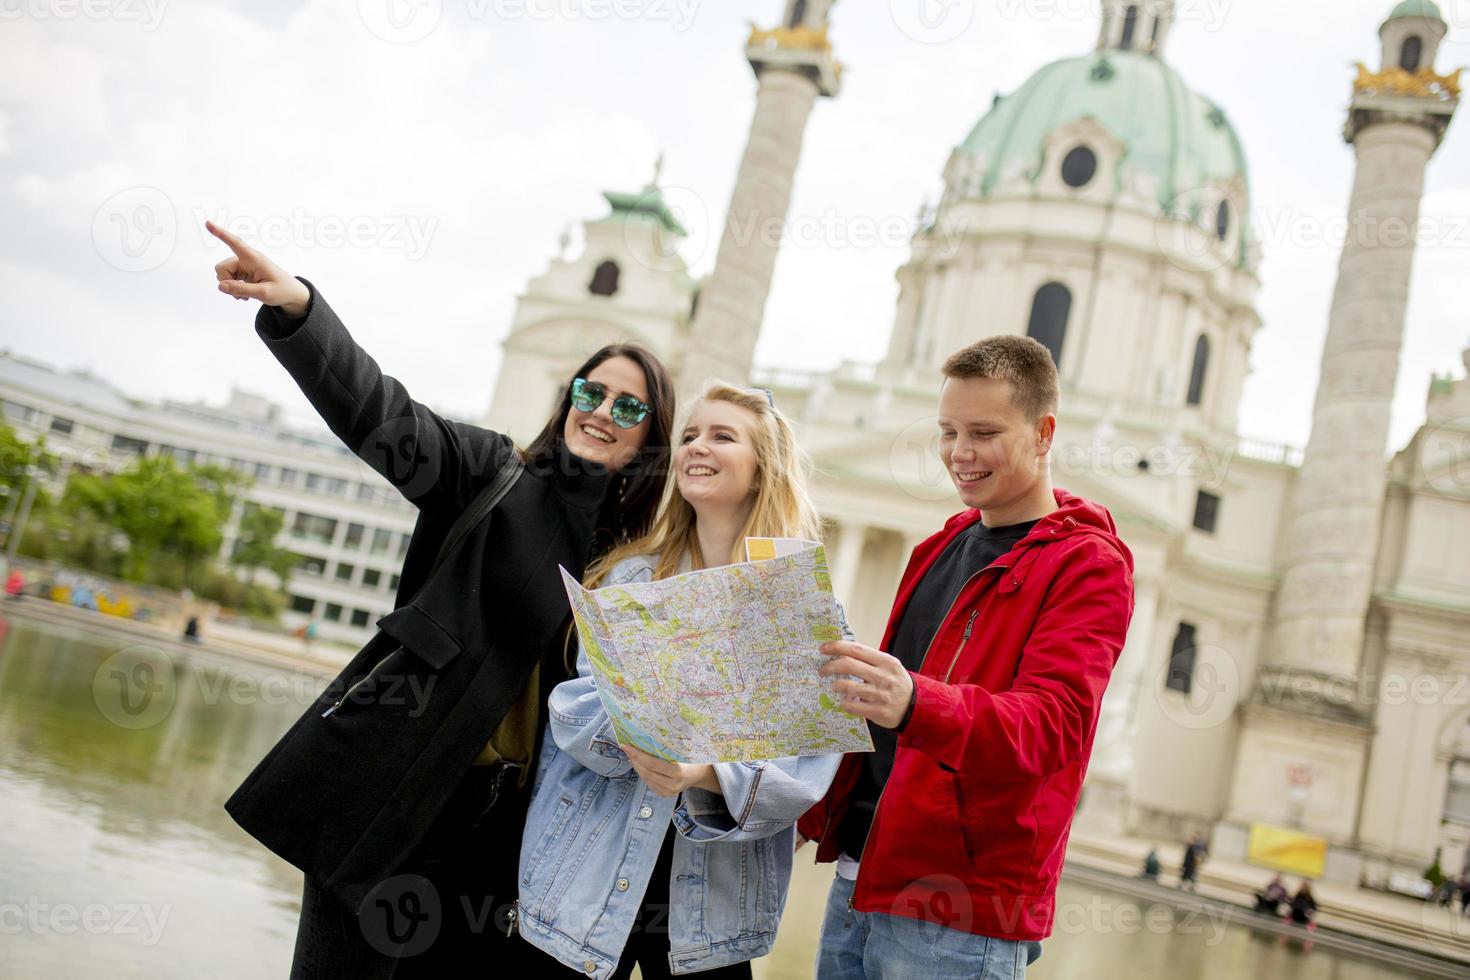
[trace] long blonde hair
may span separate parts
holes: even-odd
[[[749,433],[757,459],[757,485],[753,507],[727,560],[734,562],[744,561],[743,539],[748,536],[820,539],[821,523],[806,486],[809,459],[797,444],[793,430],[784,415],[772,405],[765,392],[756,393],[725,382],[712,381],[689,409],[690,416],[702,402],[726,402],[749,411],[756,419]],[[588,568],[585,585],[594,589],[618,562],[635,555],[657,555],[654,577],[659,580],[675,574],[686,551],[696,569],[705,565],[698,541],[695,510],[679,492],[672,466],[660,509],[648,534],[612,550]]]

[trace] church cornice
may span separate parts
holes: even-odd
[[[1470,604],[1446,602],[1397,592],[1380,590],[1374,592],[1371,601],[1389,614],[1401,614],[1426,619],[1440,625],[1454,627],[1470,632]]]
[[[1226,562],[1201,553],[1190,537],[1193,531],[1185,531],[1181,536],[1181,547],[1172,570],[1174,574],[1191,576],[1213,586],[1236,589],[1267,601],[1279,584],[1280,574],[1272,570]]]

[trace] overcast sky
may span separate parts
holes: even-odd
[[[211,266],[226,253],[201,227],[206,217],[248,233],[284,268],[311,279],[377,360],[421,399],[456,416],[477,420],[487,408],[516,294],[554,255],[562,228],[605,213],[602,189],[639,190],[664,152],[664,180],[695,232],[686,253],[697,274],[708,272],[748,127],[756,86],[742,53],[750,21],[774,25],[783,3],[673,0],[0,0],[0,347],[61,367],[87,367],[132,395],[222,401],[233,384],[304,410],[304,399],[253,334],[251,307],[215,292]],[[811,370],[884,355],[913,214],[937,194],[946,157],[992,103],[1049,61],[1091,50],[1100,0],[842,0],[834,15],[833,41],[846,70],[842,96],[819,103],[808,131],[792,212],[798,222],[835,229],[822,241],[783,249],[757,360],[762,364]],[[1339,250],[1330,235],[1346,210],[1353,155],[1340,136],[1356,60],[1377,63],[1377,28],[1393,0],[1185,0],[1166,54],[1188,83],[1222,105],[1243,137],[1251,168],[1253,222],[1265,243],[1261,313],[1240,422],[1245,435],[1304,445]],[[1457,372],[1470,334],[1470,124],[1458,120],[1431,166],[1391,438],[1399,447],[1422,420],[1430,372]],[[1442,70],[1470,62],[1470,0],[1441,0],[1452,29],[1437,63]]]

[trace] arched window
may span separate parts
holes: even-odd
[[[789,20],[788,27],[796,27],[800,26],[804,23],[805,19],[807,5],[805,0],[796,0],[792,7],[792,11]]]
[[[1186,622],[1179,622],[1171,648],[1165,682],[1166,688],[1178,691],[1187,695],[1191,693],[1196,659],[1196,648],[1195,643],[1196,625]]]
[[[1132,48],[1136,32],[1139,13],[1138,5],[1130,5],[1127,9],[1125,15],[1122,34],[1119,46],[1121,50],[1128,50]]]
[[[1210,347],[1207,336],[1202,334],[1198,337],[1194,353],[1193,364],[1189,384],[1186,404],[1192,406],[1202,405],[1203,389],[1209,361]]]
[[[593,295],[606,296],[610,297],[616,294],[619,286],[620,271],[618,265],[610,259],[601,263],[597,268],[589,287],[589,292]]]
[[[1216,229],[1217,236],[1222,242],[1227,240],[1230,229],[1231,214],[1228,202],[1222,201],[1217,208],[1216,221]]]
[[[1047,347],[1055,363],[1059,366],[1072,302],[1072,296],[1069,289],[1061,283],[1052,282],[1044,285],[1035,294],[1028,327],[1027,335]]]
[[[1423,51],[1423,41],[1418,35],[1410,35],[1402,44],[1399,61],[1400,67],[1409,72],[1417,72],[1421,67]]]

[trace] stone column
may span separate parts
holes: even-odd
[[[1348,240],[1344,246],[1323,355],[1310,438],[1298,480],[1286,547],[1274,642],[1269,649],[1270,666],[1317,674],[1352,676],[1357,672],[1372,578],[1387,469],[1385,457],[1392,402],[1402,341],[1425,168],[1438,143],[1436,133],[1422,125],[1396,121],[1374,124],[1351,134],[1359,163],[1350,205]]]
[[[755,113],[725,222],[714,271],[702,287],[679,375],[680,399],[698,394],[708,380],[717,378],[739,384],[747,384],[781,241],[785,232],[795,174],[809,117],[818,95],[834,95],[838,89],[839,70],[827,41],[826,6],[821,4],[787,26],[769,31],[754,30],[746,52],[759,81]]]
[[[855,605],[855,592],[866,539],[867,525],[855,522],[843,521],[840,525],[836,543],[836,554],[829,557],[830,574],[834,593],[839,601],[846,607]]]

